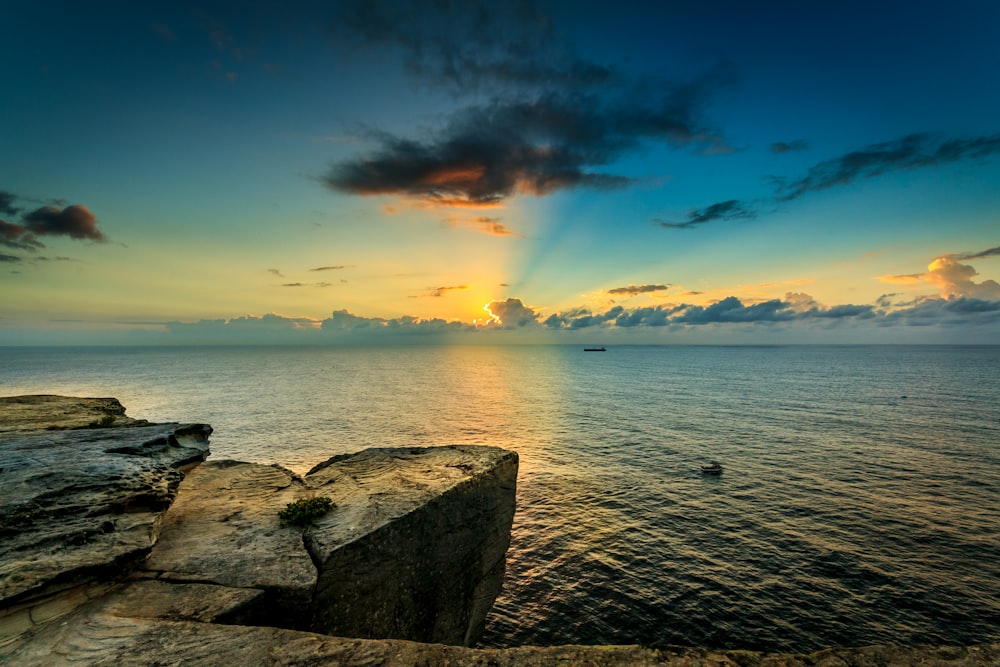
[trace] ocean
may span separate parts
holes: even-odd
[[[1000,641],[1000,347],[848,346],[731,347],[625,346],[587,354],[579,346],[435,347],[388,348],[203,347],[199,348],[0,348],[0,395],[43,393],[118,397],[132,417],[158,421],[204,422],[213,425],[212,458],[278,463],[300,473],[333,455],[374,447],[479,444],[504,447],[519,452],[518,500],[504,590],[493,608],[481,646],[580,644],[696,645],[701,647],[795,652],[879,643],[966,644]],[[710,459],[723,463],[723,475],[703,476],[699,467]]]

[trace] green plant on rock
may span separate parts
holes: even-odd
[[[325,514],[333,508],[334,504],[328,497],[313,497],[303,499],[287,504],[285,508],[277,513],[282,526],[292,525],[297,526],[304,526],[311,525],[313,520]]]

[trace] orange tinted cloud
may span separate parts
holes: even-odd
[[[924,273],[882,276],[878,279],[883,282],[902,285],[930,284],[937,288],[942,297],[964,297],[993,300],[1000,300],[1000,284],[993,280],[987,280],[977,283],[972,279],[979,274],[972,265],[962,263],[957,259],[968,257],[983,257],[993,253],[954,255],[943,255],[933,260],[928,266],[928,270]]]

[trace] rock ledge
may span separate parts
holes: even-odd
[[[654,650],[635,646],[572,646],[475,649],[457,645],[474,643],[501,584],[514,507],[517,454],[496,448],[454,446],[422,449],[377,449],[332,458],[302,478],[280,467],[228,461],[204,463],[211,428],[205,425],[153,424],[127,418],[118,400],[44,396],[0,398],[0,664],[35,665],[341,665],[396,666],[711,665],[739,667],[882,666],[994,667],[1000,663],[1000,643],[968,647],[913,647],[879,646],[795,655],[672,647]],[[286,502],[316,494],[332,498],[337,507],[306,530],[279,526],[276,513]]]

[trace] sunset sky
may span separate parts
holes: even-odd
[[[48,2],[5,5],[0,31],[0,345],[124,343],[542,342],[589,343],[999,343],[1000,331],[1000,4],[992,0],[939,2],[681,0],[658,2]]]

